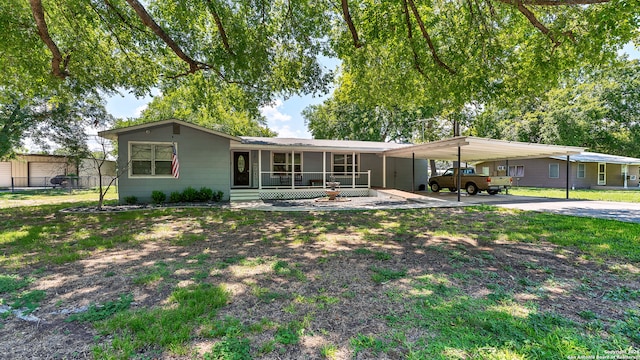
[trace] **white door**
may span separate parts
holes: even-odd
[[[598,163],[598,180],[597,184],[600,185],[606,185],[606,163]]]
[[[11,187],[12,170],[11,166],[11,162],[0,162],[0,187]]]
[[[51,186],[50,179],[57,175],[66,175],[66,163],[43,163],[29,162],[29,186]]]

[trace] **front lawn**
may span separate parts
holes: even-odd
[[[612,351],[629,352],[640,347],[640,224],[520,212],[484,206],[467,208],[332,212],[266,212],[220,209],[163,209],[104,214],[59,214],[60,205],[0,209],[0,302],[7,308],[20,308],[46,325],[21,320],[11,311],[0,315],[0,344],[10,358],[39,357],[151,358],[206,359],[297,358],[522,359],[566,359],[571,356],[604,355]]]
[[[611,201],[624,202],[640,202],[640,189],[635,188],[631,188],[627,190],[602,190],[580,189],[570,190],[570,199],[589,200]],[[528,196],[539,197],[558,198],[562,199],[566,198],[566,189],[541,188],[529,187],[514,187],[509,190],[509,194],[519,196]]]

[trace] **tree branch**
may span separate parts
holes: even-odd
[[[353,39],[354,45],[357,48],[361,48],[362,44],[359,39],[356,28],[355,27],[352,20],[349,10],[348,1],[346,0],[341,0],[342,9],[343,15],[343,17],[351,33]]]
[[[231,50],[226,32],[224,28],[220,17],[216,10],[212,0],[206,0],[208,7],[214,18],[217,27],[221,37],[225,50],[231,54],[235,55],[233,51]]]
[[[128,4],[132,7],[145,26],[152,30],[160,39],[164,41],[167,46],[181,59],[189,65],[189,69],[188,73],[194,73],[202,69],[209,68],[208,65],[197,61],[188,56],[174,40],[158,25],[138,0],[126,0]]]
[[[413,33],[410,19],[410,15],[407,3],[407,0],[403,0],[403,11],[405,15],[405,20],[407,27],[407,36],[409,40],[409,44],[411,48],[413,54],[414,66],[421,75],[426,76],[426,75],[419,63],[419,58],[417,53],[413,45]]]
[[[41,0],[29,0],[29,1],[33,16],[35,20],[39,35],[41,39],[46,45],[52,53],[52,59],[51,63],[53,75],[61,79],[66,79],[69,75],[67,68],[70,59],[70,55],[67,55],[64,59],[57,45],[50,36],[46,22],[43,8]]]
[[[538,29],[550,39],[554,43],[554,47],[558,47],[561,43],[551,32],[547,27],[538,20],[534,13],[527,8],[520,0],[515,0],[515,4],[520,12],[527,18],[532,25]]]
[[[455,71],[442,61],[437,54],[435,47],[427,31],[423,21],[420,15],[417,10],[417,9],[413,0],[407,0],[416,19],[421,30],[423,36],[427,42],[431,52],[433,58],[437,65],[447,70],[451,74],[455,74]]]

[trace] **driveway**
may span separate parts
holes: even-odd
[[[531,211],[546,212],[557,214],[576,216],[610,219],[628,222],[640,223],[640,203],[633,203],[600,201],[556,199],[518,196],[500,194],[492,196],[487,194],[479,194],[472,197],[462,193],[460,201],[469,204],[484,204],[507,208]],[[439,199],[453,201],[457,201],[457,193],[424,193],[422,195]]]

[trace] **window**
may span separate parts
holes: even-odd
[[[272,170],[275,175],[281,175],[291,173],[292,169],[292,153],[277,152],[273,152],[272,155]],[[301,153],[294,153],[294,159],[293,163],[294,163],[295,172],[302,172],[302,160]]]
[[[549,178],[559,178],[559,164],[555,163],[556,164],[549,164]]]
[[[334,175],[347,175],[353,172],[358,172],[358,154],[333,154],[332,161],[332,167]]]
[[[586,167],[584,163],[580,163],[578,164],[577,165],[577,178],[585,178],[586,171]]]
[[[522,165],[517,165],[513,166],[509,166],[509,171],[508,175],[514,177],[524,177],[524,166]]]
[[[130,143],[130,158],[131,162],[130,171],[130,176],[171,176],[172,144],[162,143]]]

